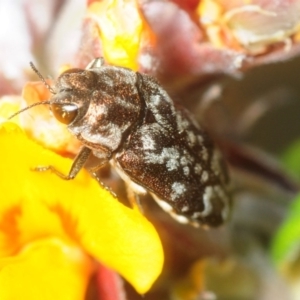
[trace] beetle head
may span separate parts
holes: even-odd
[[[8,118],[11,119],[22,112],[38,105],[50,105],[50,108],[55,118],[62,123],[68,125],[72,123],[77,117],[80,118],[85,114],[89,106],[87,102],[82,99],[87,99],[87,95],[91,93],[93,87],[96,81],[96,75],[91,71],[74,68],[66,71],[59,76],[54,88],[50,86],[32,63],[30,63],[31,67],[38,75],[47,88],[53,95],[48,101],[44,101],[32,104],[17,112]]]
[[[71,69],[66,71],[60,75],[55,86],[55,94],[51,97],[50,102],[50,107],[56,119],[61,122],[68,125],[72,123],[76,118],[82,118],[85,114],[87,110],[89,105],[89,101],[86,101],[93,90],[96,83],[96,77],[95,73],[87,70],[77,69]]]

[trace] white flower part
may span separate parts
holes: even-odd
[[[264,51],[268,45],[278,42],[284,42],[299,30],[299,18],[300,14],[299,7],[299,2],[295,1],[292,5],[284,6],[279,4],[271,9],[265,9],[258,5],[248,4],[250,5],[244,5],[231,9],[224,14],[224,21],[230,28],[232,33],[241,45],[243,45],[251,54],[258,54]]]

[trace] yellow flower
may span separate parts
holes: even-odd
[[[149,35],[150,33],[147,29],[139,10],[138,5],[136,1],[120,0],[109,0],[107,1],[93,1],[88,7],[88,14],[87,16],[93,19],[99,27],[100,38],[103,46],[103,54],[107,63],[120,66],[126,67],[134,70],[138,70],[138,64],[137,57],[142,46],[145,41],[150,39]]]
[[[0,300],[13,299],[83,299],[89,279],[95,268],[95,261],[98,261],[118,272],[133,285],[138,292],[145,293],[151,286],[161,271],[163,260],[162,246],[154,227],[138,212],[122,205],[109,192],[105,190],[83,170],[74,181],[65,181],[50,172],[41,173],[30,170],[37,165],[53,165],[63,172],[67,173],[72,161],[41,147],[29,139],[17,125],[7,121],[0,126],[0,150],[1,156],[0,181],[1,200],[0,211]]]

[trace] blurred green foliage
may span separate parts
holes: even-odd
[[[287,269],[294,268],[300,258],[300,194],[298,194],[293,201],[288,209],[286,218],[282,224],[274,237],[271,249],[271,254],[272,258],[276,264],[282,268]],[[289,146],[282,156],[282,161],[286,168],[296,179],[300,179],[300,140],[297,140]]]

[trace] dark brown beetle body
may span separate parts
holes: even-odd
[[[49,102],[54,115],[58,120],[68,125],[68,129],[85,145],[75,160],[68,176],[61,176],[67,179],[74,178],[86,161],[91,151],[100,161],[100,167],[110,161],[120,174],[136,191],[145,190],[151,193],[159,204],[181,222],[211,226],[218,226],[229,217],[230,201],[227,191],[228,178],[224,164],[207,133],[198,126],[184,109],[176,106],[168,95],[156,81],[149,76],[140,74],[125,68],[103,66],[102,59],[95,59],[86,70],[76,69],[69,70],[60,75],[54,88],[55,92]]]

